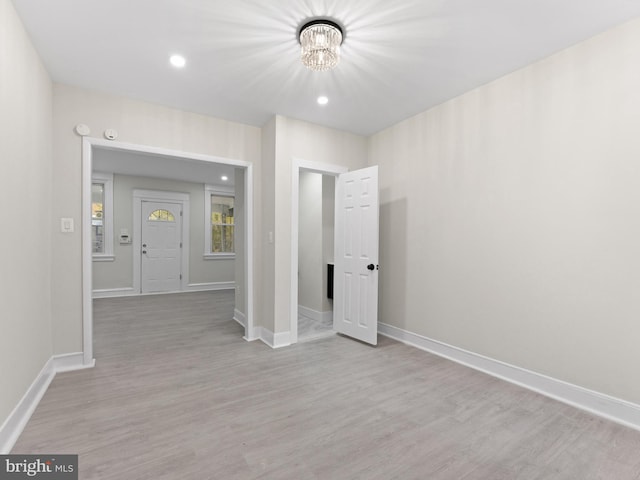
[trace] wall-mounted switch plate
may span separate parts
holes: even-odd
[[[73,233],[74,231],[74,219],[72,218],[61,218],[61,232],[64,233]]]

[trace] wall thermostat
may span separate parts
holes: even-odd
[[[121,229],[119,239],[119,243],[123,245],[131,244],[132,241],[128,231],[128,229]]]
[[[75,128],[76,133],[81,136],[86,136],[90,134],[90,129],[87,125],[83,124],[78,124]]]
[[[114,140],[117,138],[118,134],[118,133],[116,130],[112,129],[106,129],[104,133],[105,138],[109,140]]]

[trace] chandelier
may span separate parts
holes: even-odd
[[[304,24],[300,29],[299,34],[299,39],[301,46],[301,58],[302,62],[307,68],[317,71],[323,71],[332,69],[338,64],[340,57],[340,46],[343,40],[343,32],[341,27],[334,22],[327,20],[314,20]]]

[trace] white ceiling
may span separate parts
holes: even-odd
[[[366,135],[374,133],[401,120],[630,19],[640,15],[640,0],[197,0],[13,0],[15,5],[54,81],[153,102],[236,121],[261,126],[275,113]],[[332,17],[347,28],[341,64],[331,72],[310,72],[300,64],[296,32],[305,19],[320,16]],[[187,67],[180,71],[168,66],[168,55],[177,52],[187,57]],[[318,95],[327,95],[331,101],[324,108],[315,103]]]
[[[92,157],[93,171],[138,176],[169,179],[194,183],[224,186],[233,188],[235,181],[235,168],[227,165],[166,156],[121,151],[102,148],[94,148]],[[223,175],[228,177],[227,181],[220,180]]]

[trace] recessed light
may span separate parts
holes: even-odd
[[[183,56],[179,55],[175,54],[177,55],[172,55],[169,60],[171,64],[172,65],[177,68],[183,68],[186,64],[186,60]]]
[[[227,181],[228,179],[228,177],[226,175],[222,175],[224,176],[221,176],[221,180],[223,181]]]
[[[329,100],[328,97],[324,96],[321,96],[317,98],[317,103],[320,105],[325,105],[327,104]]]

